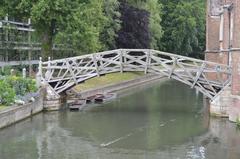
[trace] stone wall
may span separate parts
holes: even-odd
[[[8,126],[24,119],[31,116],[32,115],[41,112],[43,109],[43,101],[44,91],[43,89],[39,91],[39,95],[35,100],[34,102],[28,103],[24,105],[18,106],[12,106],[1,111],[0,112],[0,128],[2,128]]]
[[[231,88],[229,87],[227,88],[222,92],[221,93],[219,96],[210,103],[210,112],[212,116],[227,117],[229,116],[229,112],[230,104],[228,103],[231,103],[231,98],[229,98],[231,95]]]

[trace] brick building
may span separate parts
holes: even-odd
[[[218,102],[221,106],[226,105],[227,109],[225,113],[229,116],[230,120],[235,121],[240,117],[240,0],[207,0],[207,23],[206,44],[206,48],[205,59],[209,61],[226,64],[232,66],[233,71],[231,88],[229,90],[230,93],[225,93],[225,100]],[[226,101],[226,95],[228,99]]]

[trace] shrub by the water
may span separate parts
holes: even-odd
[[[5,80],[0,80],[0,103],[4,105],[9,105],[14,102],[14,97],[15,99],[16,94],[14,90],[9,83]]]
[[[10,76],[6,78],[6,79],[11,86],[15,91],[17,96],[18,95],[22,96],[25,95],[27,93],[31,92],[35,92],[37,90],[36,85],[34,80],[27,78],[18,77],[14,76]]]
[[[7,77],[3,77],[0,81],[0,104],[7,105],[9,105],[15,101],[13,100],[17,97],[15,96],[23,96],[31,92],[36,92],[37,90],[36,84],[34,80],[29,78],[25,78],[14,76],[9,76]]]

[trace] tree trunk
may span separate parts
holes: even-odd
[[[42,56],[43,60],[47,60],[48,58],[49,57],[53,57],[53,49],[52,51],[53,45],[53,39],[55,27],[55,22],[54,20],[50,23],[52,24],[48,27],[50,28],[45,29],[42,33]]]
[[[44,61],[48,59],[48,57],[51,57],[52,55],[52,47],[53,43],[52,40],[52,36],[50,35],[50,31],[45,30],[47,31],[43,32],[42,37],[42,57]]]

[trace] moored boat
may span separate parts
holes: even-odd
[[[116,98],[116,93],[107,93],[105,94],[97,94],[95,99],[95,103],[100,103],[108,101],[113,99]]]
[[[69,105],[69,109],[73,111],[75,111],[82,110],[86,105],[86,100],[84,99],[77,99],[79,100],[75,100],[74,102],[67,104]]]

